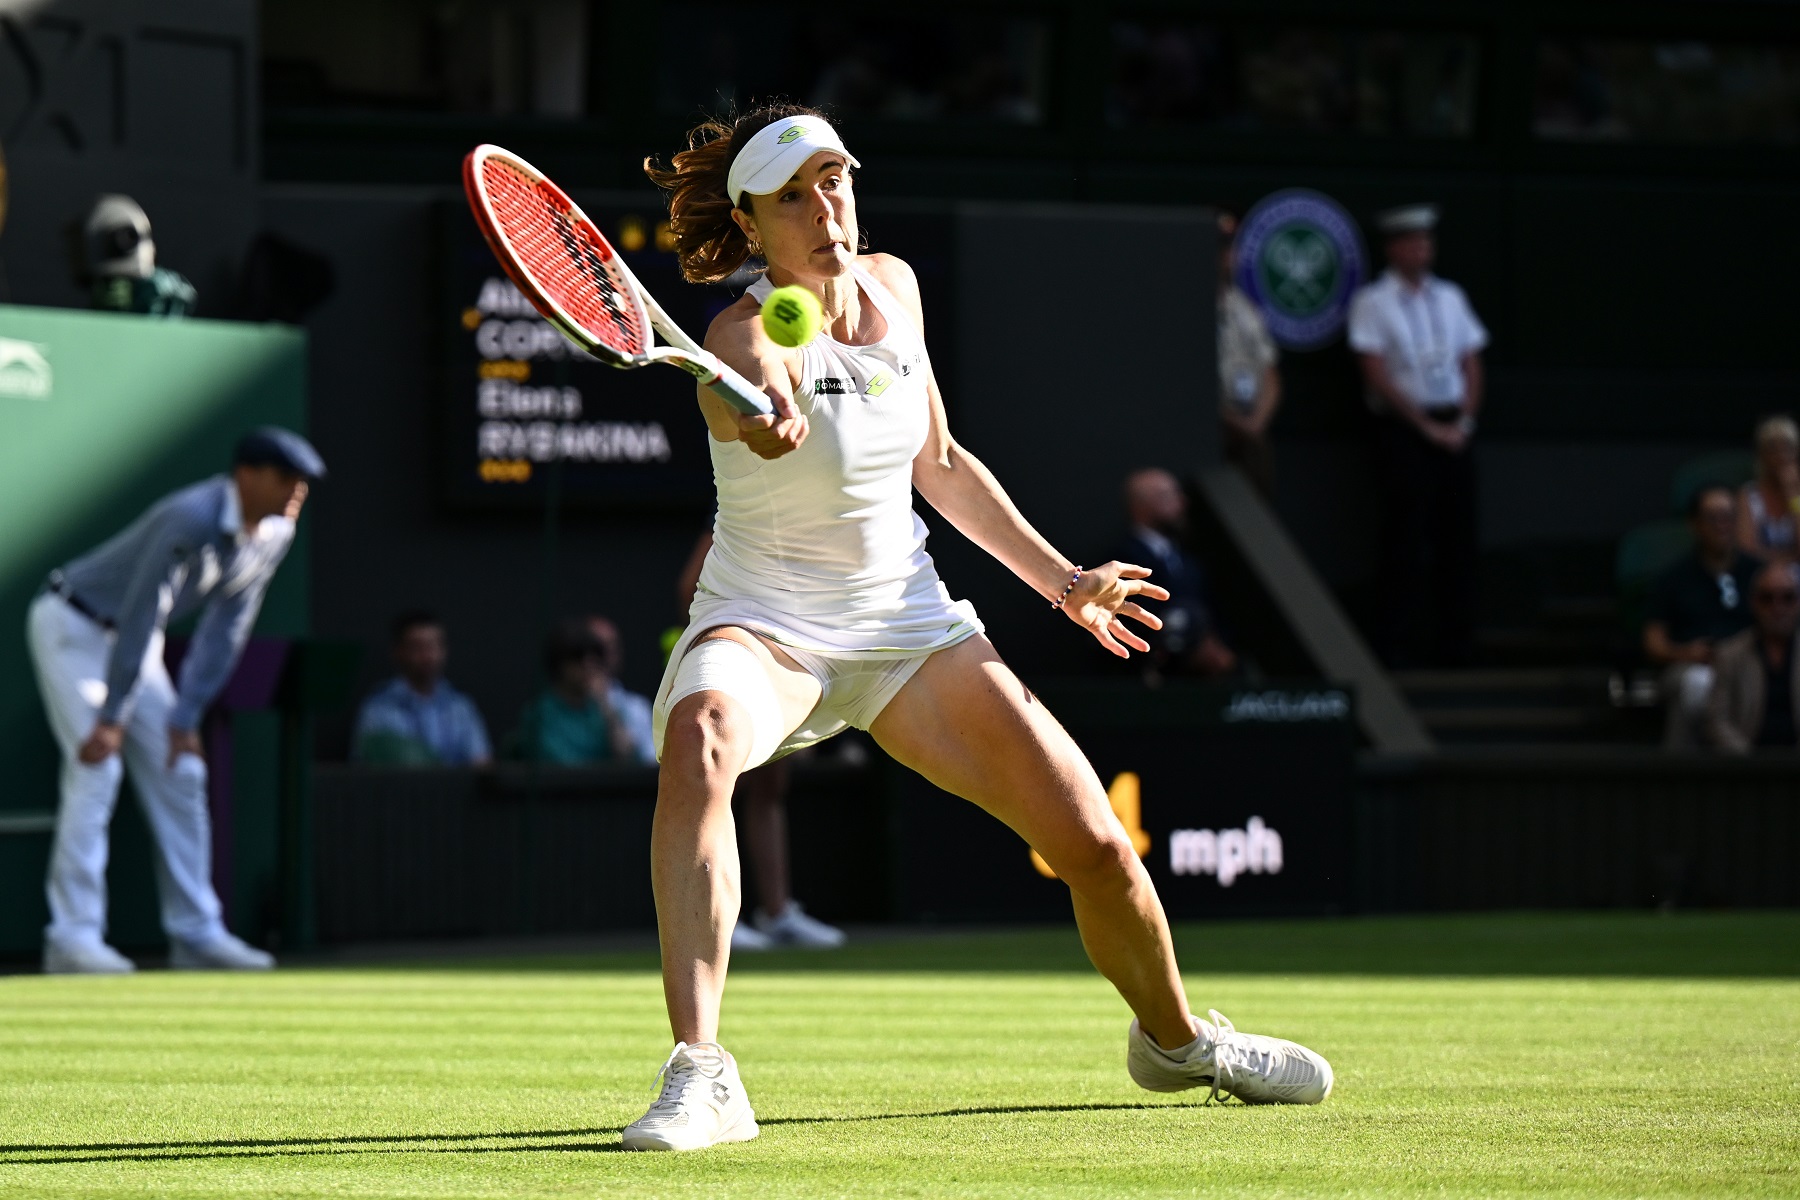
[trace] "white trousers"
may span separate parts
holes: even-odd
[[[35,599],[28,614],[27,637],[48,719],[63,756],[59,806],[46,886],[51,920],[45,931],[46,942],[64,946],[103,941],[107,906],[105,874],[109,849],[109,829],[124,772],[128,769],[154,839],[162,924],[169,937],[200,944],[224,934],[220,901],[211,883],[211,846],[204,760],[188,753],[170,769],[168,724],[176,693],[163,662],[163,637],[153,635],[141,666],[134,708],[126,726],[122,753],[94,766],[82,763],[76,753],[94,727],[107,690],[105,680],[114,636],[51,593]]]

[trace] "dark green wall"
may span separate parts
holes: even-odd
[[[29,343],[50,367],[51,387],[43,399],[4,394],[7,369],[0,366],[0,818],[53,811],[59,761],[41,708],[23,636],[26,609],[48,570],[111,535],[162,494],[227,468],[233,442],[251,425],[270,423],[306,428],[306,334],[290,328],[204,321],[166,322],[128,316],[0,305],[0,338]],[[274,869],[276,748],[274,719],[264,713],[237,717],[235,885],[231,923],[241,930],[254,922]],[[31,953],[44,917],[42,877],[49,839],[47,833],[0,833],[0,956]],[[132,813],[115,828],[113,927],[121,945],[140,945],[159,937],[142,823]],[[263,634],[297,637],[309,629],[309,539],[304,518],[300,538],[271,589],[257,628]]]

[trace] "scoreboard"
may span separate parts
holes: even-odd
[[[441,208],[441,438],[442,492],[453,508],[539,508],[553,486],[564,505],[596,509],[664,508],[702,510],[711,504],[713,490],[706,430],[690,375],[664,367],[622,371],[587,355],[541,318],[501,270],[464,205],[447,201]],[[700,338],[714,316],[737,298],[734,289],[689,284],[680,277],[663,213],[653,196],[635,207],[627,201],[584,206],[647,289],[681,327]]]
[[[505,276],[462,201],[440,205],[440,462],[442,495],[449,506],[464,510],[540,509],[552,489],[565,507],[594,510],[709,510],[715,500],[706,430],[690,375],[662,365],[621,371],[585,354],[544,321]],[[575,196],[642,283],[680,327],[701,340],[713,317],[733,303],[754,277],[745,272],[721,285],[692,285],[681,278],[660,199],[613,193],[596,198]],[[940,383],[949,388],[956,358],[955,282],[952,261],[956,240],[949,210],[901,205],[876,206],[859,214],[871,249],[897,253],[917,274],[927,317],[932,358]]]

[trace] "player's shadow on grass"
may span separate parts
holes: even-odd
[[[332,1155],[425,1153],[474,1154],[548,1152],[614,1153],[623,1149],[617,1141],[537,1141],[533,1139],[577,1139],[621,1134],[621,1126],[557,1130],[541,1130],[493,1133],[347,1136],[281,1139],[223,1139],[194,1141],[0,1145],[0,1167],[97,1162],[170,1162],[201,1159],[234,1159]],[[1186,1107],[1190,1104],[1166,1103],[1111,1103],[974,1106],[937,1111],[766,1118],[758,1122],[764,1126],[854,1123],[916,1119],[943,1119],[974,1116],[1126,1111]],[[465,1145],[464,1143],[507,1142],[503,1145]]]

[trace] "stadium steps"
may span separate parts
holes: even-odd
[[[1623,721],[1610,696],[1611,672],[1599,667],[1488,667],[1462,670],[1420,670],[1395,672],[1393,677],[1422,723],[1440,744],[1481,746],[1604,743],[1634,740],[1630,727]]]

